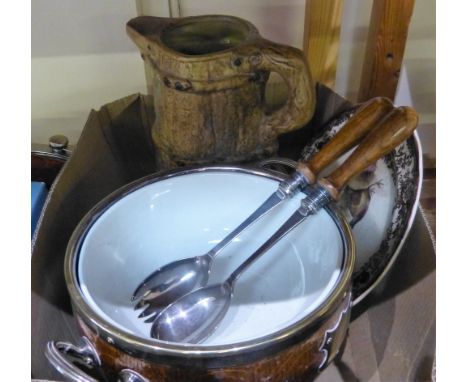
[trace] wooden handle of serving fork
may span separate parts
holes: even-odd
[[[344,127],[310,160],[307,162],[300,162],[296,169],[306,177],[310,184],[314,184],[319,173],[340,156],[362,140],[367,133],[393,109],[393,104],[388,98],[382,97],[376,97],[364,103],[348,121]]]
[[[351,178],[357,175],[370,165],[393,150],[396,147],[410,137],[417,126],[419,119],[417,112],[413,109],[409,107],[398,107],[392,111],[366,136],[362,142],[345,162],[329,176],[320,180],[319,183],[326,188],[330,195],[337,200],[341,191]]]

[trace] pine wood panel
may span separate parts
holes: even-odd
[[[409,26],[414,6],[414,0],[374,0],[371,15],[365,56],[358,96],[358,101],[364,101],[376,96],[383,96],[394,99],[399,79],[401,66],[403,58]]]
[[[342,15],[342,0],[307,0],[306,3],[303,50],[309,65],[313,78],[333,89],[335,83],[339,44]]]

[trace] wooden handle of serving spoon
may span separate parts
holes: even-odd
[[[362,142],[345,162],[340,167],[327,177],[319,180],[319,184],[326,188],[332,198],[337,200],[341,191],[351,178],[357,175],[370,165],[393,150],[396,147],[410,137],[417,126],[419,119],[417,112],[413,109],[409,107],[398,107],[392,111],[366,136]]]
[[[314,183],[319,173],[340,156],[362,140],[367,133],[393,109],[393,104],[388,98],[380,97],[376,97],[364,103],[348,121],[344,127],[310,160],[306,162],[300,162],[297,167],[297,171],[301,172],[307,179],[311,185]]]

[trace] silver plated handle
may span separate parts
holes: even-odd
[[[86,337],[81,337],[81,343],[79,347],[67,342],[53,341],[49,341],[46,346],[45,356],[56,370],[70,381],[79,382],[99,382],[73,364],[69,359],[69,357],[74,357],[80,362],[88,367],[98,367],[101,363],[98,355],[91,343]]]
[[[93,378],[73,364],[68,357],[73,357],[86,366],[92,368],[96,368],[101,366],[101,361],[96,351],[90,341],[85,337],[81,337],[80,342],[80,347],[67,342],[53,341],[49,341],[46,347],[45,356],[58,372],[69,381],[76,382],[100,382]],[[130,369],[124,369],[119,372],[118,378],[118,382],[150,382],[145,378],[138,373]]]
[[[130,369],[124,369],[119,372],[119,377],[118,382],[150,382],[150,381],[142,376],[138,373]]]
[[[274,158],[270,158],[260,161],[257,166],[264,168],[269,169],[273,171],[278,172],[282,174],[285,174],[285,172],[271,169],[271,167],[275,166],[280,165],[290,168],[293,170],[297,169],[298,162],[295,161],[291,159],[278,157],[272,157]]]

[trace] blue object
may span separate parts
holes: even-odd
[[[31,237],[32,237],[44,204],[47,196],[47,191],[45,183],[39,182],[31,182]]]

